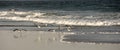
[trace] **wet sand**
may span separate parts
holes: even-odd
[[[77,34],[73,35],[65,35],[63,41],[74,42],[86,42],[91,43],[89,42],[96,43],[116,43],[116,44],[120,43],[120,34]]]
[[[36,23],[31,22],[19,21],[4,20],[0,20],[0,50],[97,50],[95,49],[100,50],[119,50],[120,48],[120,38],[119,40],[120,35],[118,34],[120,34],[120,30],[119,26],[71,26],[73,27],[65,26],[54,25],[48,24],[49,25]],[[93,41],[97,43],[91,43],[91,41]],[[111,42],[115,42],[114,44]],[[96,42],[100,42],[101,43],[98,43]],[[69,27],[69,31],[68,29]],[[40,26],[42,27],[39,27]]]
[[[66,43],[59,41],[61,40],[61,36],[65,35],[67,33],[62,33],[58,32],[60,33],[52,32],[48,32],[34,31],[20,32],[6,31],[0,31],[1,32],[0,35],[0,50],[97,50],[95,49],[100,50],[119,50],[120,48],[120,44],[104,44],[100,45],[102,44],[87,43]]]

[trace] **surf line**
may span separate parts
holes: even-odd
[[[120,21],[120,20],[108,21],[110,20],[106,21],[102,21],[98,20],[99,21],[90,20],[92,21],[86,20],[78,20],[64,19],[55,19],[41,18],[34,18],[20,17],[0,17],[0,19],[14,20],[17,21],[29,21],[41,23],[55,24],[69,25],[82,26],[105,26],[116,25],[120,25],[120,22],[117,21]]]

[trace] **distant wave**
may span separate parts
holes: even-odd
[[[25,11],[27,12],[21,11],[1,11],[0,14],[0,19],[5,19],[19,21],[31,21],[41,23],[57,24],[67,25],[71,25],[86,26],[107,26],[116,25],[120,25],[120,20],[118,15],[118,18],[114,19],[114,18],[113,17],[117,17],[113,15],[114,16],[109,17],[109,15],[110,15],[112,14],[107,14],[108,16],[107,17],[105,16],[101,16],[97,17],[93,16],[86,16],[82,17],[84,16],[81,17],[79,14],[79,12],[76,16],[73,14],[77,14],[75,13],[68,14],[66,13],[65,15],[65,12],[60,13],[56,12],[57,13],[51,12],[52,13],[46,12],[38,12],[34,11],[36,12],[32,11],[27,11],[29,12]],[[111,18],[112,18],[113,18],[112,20]],[[94,13],[93,14],[94,16]]]

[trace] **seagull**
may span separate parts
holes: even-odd
[[[40,25],[37,25],[38,28],[41,28]]]
[[[67,31],[71,31],[71,28],[67,28]]]
[[[67,31],[71,31],[71,26],[67,25],[64,25],[67,27]]]
[[[48,31],[52,31],[55,32],[57,30],[53,29],[49,29]]]
[[[45,26],[48,26],[48,24],[45,24]]]
[[[15,29],[13,30],[14,32],[19,30],[20,29]]]
[[[12,31],[16,32],[16,31],[20,32],[23,31],[28,31],[24,29],[15,29]]]

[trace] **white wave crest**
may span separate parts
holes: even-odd
[[[83,25],[96,26],[103,26],[116,25],[120,25],[120,21],[119,23],[120,20],[108,20],[104,21],[94,20],[81,20],[83,19],[79,20],[67,19],[55,19],[41,18],[32,18],[18,17],[0,17],[0,19],[6,19],[20,21],[31,21],[40,23],[44,23],[57,24],[70,25]]]
[[[81,18],[82,19],[76,19],[72,18],[76,16],[71,17],[73,16],[71,15],[57,16],[56,15],[55,17],[56,13],[52,13],[51,12],[52,16],[48,15],[48,16],[43,15],[47,13],[35,12],[30,11],[28,12],[19,12],[15,11],[17,12],[7,11],[1,11],[0,14],[0,19],[6,19],[20,21],[31,21],[41,23],[57,24],[68,25],[80,25],[85,26],[83,25],[94,26],[105,26],[116,25],[120,25],[120,19],[116,19],[118,20],[114,19],[110,20],[106,19],[103,20],[99,19],[101,20],[95,19],[93,19],[91,20]],[[89,18],[91,19],[93,17]]]

